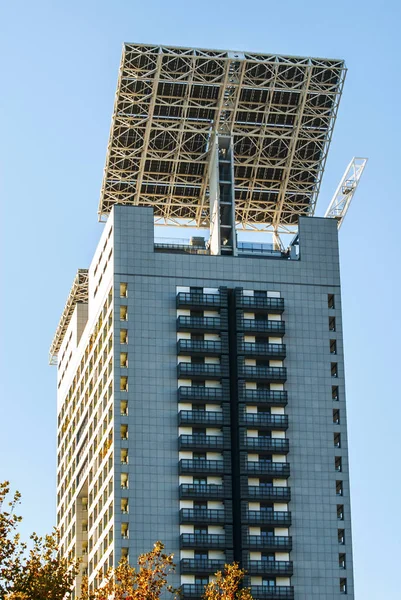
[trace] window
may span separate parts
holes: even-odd
[[[345,533],[344,529],[339,529],[338,532],[338,543],[343,545],[344,543],[345,545]]]
[[[265,298],[267,297],[267,293],[266,291],[258,290],[254,290],[254,297],[257,298]]]
[[[204,452],[193,452],[193,460],[197,461],[198,460],[206,460],[206,453]]]
[[[341,448],[341,437],[340,433],[334,433],[334,446],[337,448]]]
[[[127,344],[128,342],[128,330],[126,329],[121,329],[120,332],[120,343],[123,344]]]
[[[120,283],[120,297],[126,297],[128,296],[127,289],[128,291],[128,287],[127,283]]]
[[[194,341],[204,341],[204,334],[196,333],[191,333],[191,340]]]
[[[337,425],[341,424],[340,423],[340,413],[339,409],[333,409],[333,423]]]
[[[335,298],[334,294],[328,294],[328,308],[330,309],[334,309],[335,307]]]
[[[337,505],[337,516],[338,520],[344,520],[344,506],[342,505]]]
[[[197,535],[207,535],[208,533],[207,526],[195,526],[194,529],[194,534]]]
[[[274,528],[270,527],[261,527],[261,536],[264,537],[273,537],[274,535]]]
[[[122,352],[124,353],[120,353],[120,367],[123,368],[127,368],[128,366],[128,353],[126,352]]]
[[[274,587],[276,586],[276,582],[275,578],[269,577],[262,577],[262,586],[265,587]]]
[[[207,560],[208,558],[208,553],[207,551],[203,551],[195,550],[194,553],[194,559],[197,560]]]
[[[122,306],[120,306],[120,320],[124,321],[128,320],[128,307],[124,305]]]
[[[336,355],[337,353],[337,344],[335,339],[331,339],[330,342],[330,354],[332,354]]]
[[[195,576],[195,585],[204,586],[208,584],[209,582],[209,578],[207,577],[203,577]]]
[[[261,555],[261,560],[264,561],[275,561],[275,553],[269,552],[262,552]]]
[[[342,569],[346,569],[346,554],[344,553],[340,553],[339,556],[339,568]]]
[[[338,456],[336,456],[335,459],[335,470],[338,472],[342,472],[342,458]]]
[[[341,578],[340,581],[340,593],[345,594],[347,594],[347,582],[346,578]]]
[[[205,478],[194,477],[193,480],[193,484],[196,485],[207,485],[207,479]]]
[[[207,508],[207,501],[194,501],[193,504],[193,508],[196,510],[206,510]]]
[[[335,317],[329,317],[329,331],[336,331],[336,321]]]
[[[336,482],[336,495],[339,496],[343,496],[343,482],[339,480],[337,481]]]
[[[120,415],[123,416],[128,416],[128,402],[126,401],[121,401],[120,404]]]
[[[339,400],[339,393],[338,386],[332,386],[332,400],[337,401]]]
[[[274,511],[274,505],[271,503],[260,503],[260,512],[267,513],[269,513]]]
[[[338,376],[338,363],[331,363],[331,376],[337,378]]]

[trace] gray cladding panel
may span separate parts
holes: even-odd
[[[337,227],[334,220],[315,218],[300,218],[300,261],[153,253],[153,212],[150,208],[114,206],[114,242],[116,317],[120,303],[128,303],[129,319],[126,325],[129,330],[129,395],[130,547],[134,555],[149,549],[157,539],[162,539],[169,552],[174,552],[178,563],[179,552],[176,339],[176,286],[237,287],[280,291],[285,300],[286,335],[288,380],[286,386],[289,396],[288,404],[290,453],[291,475],[289,482],[292,492],[291,510],[293,523],[290,532],[293,542],[294,575],[291,580],[297,600],[340,600],[339,578],[347,577],[349,599],[353,597],[352,563],[342,334]],[[120,301],[118,291],[119,281],[129,282],[128,298]],[[334,455],[343,455],[343,473],[334,471]],[[338,340],[338,354],[333,357],[329,351],[329,340],[334,337]],[[335,481],[344,479],[344,497],[337,497],[335,490]],[[338,568],[338,553],[347,554],[347,571]],[[332,402],[331,385],[339,385],[340,402]],[[337,521],[336,504],[344,504],[345,521]],[[336,295],[336,310],[328,309],[327,296],[330,292]],[[333,380],[330,371],[330,362],[338,362],[339,377]],[[333,408],[340,408],[341,425],[333,425]],[[337,532],[339,526],[345,530],[345,545],[338,545]],[[335,431],[341,432],[341,449],[334,448],[333,435]],[[336,316],[336,333],[328,330],[328,316]],[[115,375],[118,382],[120,371],[116,360]],[[116,330],[115,348],[118,353],[119,343]],[[116,425],[120,418],[117,405]],[[121,468],[116,458],[116,469]]]

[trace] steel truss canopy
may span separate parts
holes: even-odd
[[[66,303],[50,348],[49,357],[49,363],[52,365],[57,364],[57,356],[59,351],[69,324],[71,320],[76,304],[80,302],[84,303],[88,303],[88,291],[89,277],[87,269],[79,269],[76,275]]]
[[[208,173],[210,142],[213,135],[231,135],[233,140],[235,193],[235,219],[237,228],[288,232],[296,225],[300,215],[313,215],[347,69],[341,60],[271,55],[242,52],[132,44],[124,44],[99,207],[99,218],[104,221],[114,204],[153,206],[156,224],[209,227]]]

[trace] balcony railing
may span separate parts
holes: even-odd
[[[263,485],[255,486],[248,486],[246,485],[241,488],[241,494],[242,498],[254,500],[259,501],[266,501],[289,502],[291,499],[291,487],[275,486],[267,486]]]
[[[241,317],[237,319],[237,330],[246,332],[269,333],[281,335],[285,335],[285,322],[283,321],[270,320],[254,319],[247,319]]]
[[[251,296],[243,295],[241,292],[236,295],[236,304],[238,308],[247,309],[254,309],[258,311],[264,310],[273,314],[276,313],[282,313],[284,310],[284,299],[282,298]]]
[[[198,425],[200,424],[220,426],[224,423],[229,424],[229,414],[225,412],[220,411],[191,410],[193,411],[179,411],[179,425]]]
[[[181,484],[179,489],[180,493],[180,499],[223,499],[231,497],[231,491],[229,487],[225,485],[209,484]]]
[[[228,377],[229,374],[228,369],[228,364],[209,364],[205,363],[203,364],[180,362],[177,367],[178,378],[190,378],[213,379],[219,379],[223,377]]]
[[[292,538],[289,536],[259,535],[246,535],[243,540],[243,547],[246,548],[258,550],[290,551],[292,548]]]
[[[246,474],[253,475],[257,475],[270,476],[278,478],[286,478],[290,476],[290,467],[289,463],[283,463],[267,461],[249,461],[245,460],[241,461],[242,465],[242,472]]]
[[[199,584],[181,584],[182,597],[184,598],[195,599],[200,600],[203,596],[205,592],[205,585]]]
[[[272,575],[291,576],[293,573],[293,565],[292,561],[259,560],[245,560],[244,563],[244,567],[250,575]]]
[[[180,568],[181,574],[200,574],[204,573],[209,574],[213,574],[217,571],[224,569],[224,565],[228,560],[228,558],[222,560],[214,559],[181,559],[180,564]]]
[[[177,308],[208,307],[218,308],[227,304],[227,294],[220,294],[222,293],[214,294],[205,294],[201,292],[179,292],[176,297],[176,304]]]
[[[214,474],[218,475],[223,474],[226,472],[230,472],[231,466],[229,460],[215,460],[193,459],[181,459],[179,462],[179,474]]]
[[[199,331],[203,332],[212,331],[218,331],[227,330],[228,325],[227,316],[226,314],[221,314],[220,316],[212,317],[179,316],[177,319],[177,331],[184,331],[193,332]]]
[[[286,344],[276,344],[247,342],[239,341],[237,346],[238,354],[248,356],[261,356],[269,358],[270,356],[271,358],[284,359],[286,356]]]
[[[180,524],[222,524],[232,522],[232,514],[230,510],[225,509],[221,510],[215,509],[190,509],[182,508],[180,511]]]
[[[224,400],[229,401],[229,389],[226,390],[222,387],[218,388],[194,386],[180,386],[178,389],[178,402],[187,402],[214,403],[218,403]]]
[[[240,425],[247,426],[254,426],[258,428],[264,428],[270,430],[286,430],[288,427],[288,415],[271,414],[262,412],[260,413],[248,413],[244,411],[241,411],[240,416]]]
[[[287,527],[291,525],[291,513],[283,511],[263,510],[256,511],[250,510],[246,510],[243,516],[243,522],[252,525],[262,525],[283,526],[287,526]]]
[[[294,600],[294,588],[291,586],[266,586],[268,585],[255,586],[251,586],[251,591],[252,597],[256,600]]]
[[[255,437],[250,437],[242,436],[240,443],[240,448],[243,450],[258,451],[275,453],[282,454],[288,453],[289,449],[289,440],[281,438],[261,437],[263,436]]]
[[[224,439],[223,435],[215,436],[199,434],[192,435],[179,435],[179,449],[194,449],[217,450],[222,450],[224,447]],[[229,445],[229,440],[227,442]]]
[[[288,395],[287,391],[272,390],[258,389],[247,389],[242,385],[239,390],[239,398],[240,402],[246,402],[252,404],[259,404],[271,406],[286,406],[288,401]]]
[[[283,367],[252,366],[248,365],[240,364],[238,369],[239,377],[241,378],[250,379],[254,381],[284,382],[286,381],[287,377],[287,369]]]
[[[223,349],[222,341],[197,340],[185,339],[180,339],[177,343],[177,354],[198,355],[202,356],[207,355],[216,356],[221,354]]]
[[[231,536],[224,534],[220,535],[216,534],[193,534],[185,533],[180,535],[180,545],[181,549],[219,549],[232,548],[232,543]]]

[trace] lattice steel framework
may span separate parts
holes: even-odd
[[[338,60],[270,55],[214,50],[126,44],[123,51],[99,208],[99,219],[106,218],[114,204],[149,205],[154,207],[156,224],[209,226],[208,183],[208,158],[211,135],[215,132],[234,137],[236,223],[239,228],[285,232],[292,231],[300,215],[313,215],[346,72],[344,61]]]
[[[339,230],[348,210],[367,162],[367,158],[354,157],[347,167],[344,174],[328,207],[324,216],[326,218],[336,218],[338,227]]]
[[[76,275],[61,317],[54,337],[50,348],[49,357],[49,361],[52,365],[57,364],[57,356],[69,324],[76,304],[80,302],[84,303],[88,303],[88,291],[89,277],[87,269],[79,269]]]

